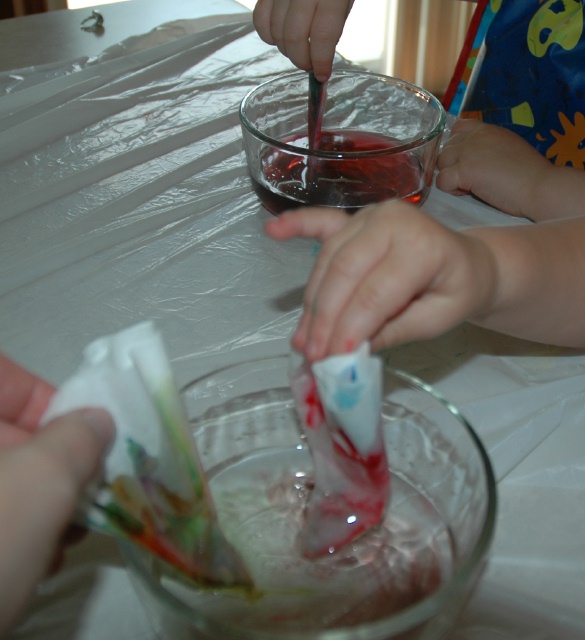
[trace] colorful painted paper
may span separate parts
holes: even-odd
[[[71,410],[88,406],[106,408],[118,427],[116,439],[106,458],[101,479],[90,487],[80,507],[80,516],[89,528],[127,538],[155,554],[177,569],[203,584],[234,586],[252,584],[247,570],[218,527],[212,501],[188,426],[188,422],[172,373],[161,337],[151,322],[144,322],[116,334],[98,339],[86,347],[82,363],[77,372],[58,389],[42,423]]]

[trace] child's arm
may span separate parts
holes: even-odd
[[[527,339],[568,346],[585,346],[585,218],[517,227],[471,229],[458,233],[450,231],[419,210],[401,202],[391,202],[362,210],[352,217],[335,210],[301,209],[269,221],[265,228],[271,237],[282,240],[296,236],[317,238],[324,242],[306,289],[303,314],[292,344],[311,360],[351,350],[368,338],[376,350],[402,343],[435,337],[467,320],[488,328]]]
[[[436,184],[442,190],[457,195],[470,193],[491,205],[511,215],[538,221],[585,215],[585,170],[554,166],[526,141],[512,132],[502,127],[465,119],[455,122],[450,137],[439,157],[437,165],[439,169]]]

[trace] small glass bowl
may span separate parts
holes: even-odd
[[[494,531],[496,508],[496,489],[490,461],[476,434],[456,408],[423,382],[403,372],[386,370],[382,414],[385,443],[392,476],[390,500],[383,523],[329,557],[306,561],[295,549],[295,539],[303,520],[303,511],[311,492],[312,458],[300,431],[287,377],[288,356],[249,361],[219,370],[193,381],[183,392],[197,446],[205,466],[224,533],[243,558],[264,595],[254,599],[236,591],[199,588],[172,575],[159,560],[130,543],[121,542],[121,550],[137,589],[160,637],[174,640],[219,638],[226,640],[435,640],[445,637],[470,595],[484,566]]]
[[[430,189],[441,137],[445,127],[446,115],[440,101],[424,89],[395,78],[354,69],[338,69],[333,72],[326,86],[326,98],[319,142],[310,148],[308,133],[309,75],[304,72],[290,73],[265,82],[248,93],[242,100],[239,113],[248,168],[253,187],[265,207],[274,214],[303,205],[335,207],[354,212],[364,206],[398,198],[420,205],[424,202]]]

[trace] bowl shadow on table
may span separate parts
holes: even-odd
[[[562,356],[569,359],[569,366],[572,358],[578,358],[585,354],[583,349],[567,348],[538,343],[509,336],[468,323],[464,323],[440,336],[426,340],[416,341],[387,349],[380,353],[392,368],[403,370],[419,377],[429,384],[434,385],[463,367],[478,356],[488,356],[506,358],[525,358],[532,359]],[[289,289],[270,301],[270,305],[279,312],[287,314],[303,308],[304,286]]]
[[[570,367],[573,359],[579,358],[585,354],[584,350],[538,343],[502,334],[479,327],[469,323],[463,324],[435,338],[410,343],[384,350],[381,354],[389,365],[416,375],[432,385],[440,384],[442,380],[468,365],[475,359],[485,357],[487,362],[490,358],[498,358],[506,362],[506,367],[515,375],[525,377],[526,384],[546,380],[544,373],[541,380],[535,380],[531,378],[530,364],[549,359],[552,368],[553,359],[560,357],[567,359],[565,367]]]

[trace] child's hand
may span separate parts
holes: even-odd
[[[484,124],[476,120],[464,119],[454,123],[451,135],[438,159],[437,165],[439,169],[436,184],[442,190],[455,195],[471,194],[510,215],[535,219],[554,216],[539,215],[540,203],[534,203],[539,187],[555,169],[537,150],[519,136],[502,127]]]
[[[259,35],[266,43],[274,45],[300,69],[313,72],[317,80],[323,82],[330,77],[336,46],[341,36],[345,22],[355,0],[257,0],[253,14],[254,25]]]
[[[306,288],[303,314],[292,344],[310,360],[317,360],[332,354],[354,350],[363,340],[370,339],[374,350],[401,343],[437,336],[485,309],[494,289],[495,269],[491,254],[479,239],[450,231],[414,207],[401,202],[390,202],[378,206],[365,208],[352,217],[338,211],[322,209],[299,209],[269,221],[264,228],[271,237],[282,240],[297,236],[318,238],[324,243]]]

